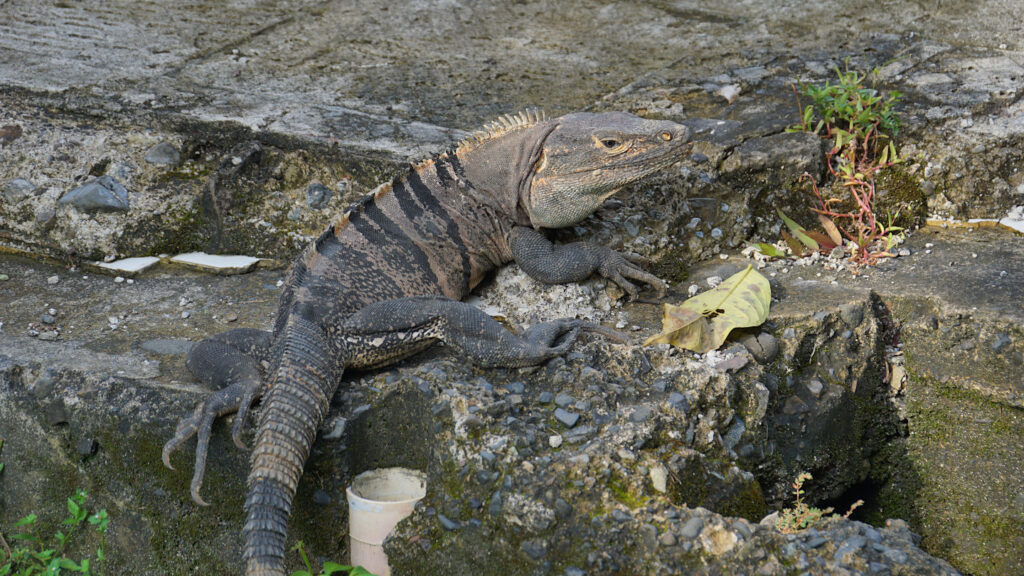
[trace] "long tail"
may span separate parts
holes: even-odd
[[[321,328],[293,311],[283,331],[279,334],[275,356],[278,361],[273,377],[273,384],[263,402],[251,464],[248,495],[245,506],[247,517],[244,528],[246,576],[284,576],[284,560],[287,525],[294,495],[318,428],[325,417],[343,368],[343,354],[335,350]]]

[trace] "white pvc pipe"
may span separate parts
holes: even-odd
[[[347,490],[349,511],[350,565],[361,566],[378,576],[390,576],[390,570],[382,544],[400,520],[410,515],[416,503],[424,497],[426,492],[426,476],[423,472],[402,468],[387,468],[367,471],[355,477]]]

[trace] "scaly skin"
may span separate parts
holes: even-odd
[[[574,225],[595,211],[617,188],[679,160],[688,150],[689,130],[672,122],[645,120],[624,113],[574,114],[549,120],[536,113],[525,113],[495,122],[454,148],[416,166],[358,202],[304,251],[289,270],[272,333],[244,329],[230,331],[199,343],[189,354],[187,365],[196,376],[219,389],[180,422],[175,435],[165,446],[163,460],[169,467],[171,453],[193,435],[199,435],[191,494],[198,504],[211,425],[216,417],[239,411],[232,435],[240,447],[242,427],[252,402],[263,396],[251,465],[244,531],[247,576],[283,576],[287,520],[306,458],[345,368],[382,367],[442,341],[484,366],[520,367],[538,364],[566,352],[582,330],[610,334],[607,329],[571,318],[540,324],[517,336],[474,307],[459,302],[493,269],[515,260],[527,274],[547,284],[582,280],[596,272],[616,282],[634,297],[638,290],[631,280],[651,284],[664,294],[665,284],[624,255],[590,243],[551,244],[540,230]]]

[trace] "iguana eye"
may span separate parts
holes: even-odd
[[[661,139],[665,141],[671,141],[672,139],[672,135],[669,131],[665,131],[660,134]]]
[[[600,140],[600,142],[604,147],[608,149],[612,149],[616,148],[620,146],[620,141],[612,138],[605,138]]]

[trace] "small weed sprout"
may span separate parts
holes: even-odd
[[[891,91],[884,97],[876,90],[863,85],[868,75],[850,70],[848,63],[846,71],[835,70],[838,80],[836,84],[827,83],[823,86],[802,85],[799,91],[794,87],[798,102],[801,94],[813,102],[802,109],[801,123],[786,130],[792,132],[809,132],[831,140],[833,144],[827,154],[827,164],[830,174],[848,194],[849,198],[824,198],[817,184],[808,173],[801,177],[810,181],[818,205],[815,210],[830,238],[823,246],[811,246],[808,242],[787,242],[797,257],[803,254],[802,244],[814,251],[841,245],[844,237],[854,262],[869,265],[892,255],[891,249],[901,241],[902,228],[894,225],[896,215],[879,218],[875,211],[876,190],[875,183],[878,172],[901,162],[893,139],[899,131],[900,121],[893,109],[902,96],[899,92]],[[832,234],[829,225],[841,234],[838,238]]]
[[[782,510],[775,525],[779,531],[785,534],[793,534],[809,528],[824,518],[829,517],[837,517],[838,515],[832,514],[833,508],[818,509],[807,505],[803,498],[804,493],[803,484],[808,480],[812,479],[812,475],[807,472],[801,472],[793,483],[795,501],[793,507]],[[842,517],[849,518],[853,511],[864,503],[858,499]]]
[[[105,539],[109,518],[104,508],[90,516],[84,504],[87,495],[84,490],[79,490],[67,500],[68,515],[61,523],[62,528],[49,539],[44,538],[38,531],[37,514],[30,514],[20,519],[13,526],[20,531],[10,537],[15,543],[14,548],[9,547],[6,541],[0,536],[5,555],[0,566],[0,576],[57,576],[61,574],[76,573],[88,576],[100,576],[103,572]],[[100,543],[95,554],[95,567],[91,563],[90,558],[84,558],[77,562],[65,555],[64,550],[77,530],[85,524],[91,525],[100,536]]]
[[[298,552],[306,569],[293,572],[290,576],[330,576],[337,573],[338,574],[346,573],[350,576],[374,576],[372,573],[360,566],[353,567],[332,562],[324,562],[322,568],[319,572],[315,572],[305,550],[305,546],[302,541],[298,541],[290,550]]]

